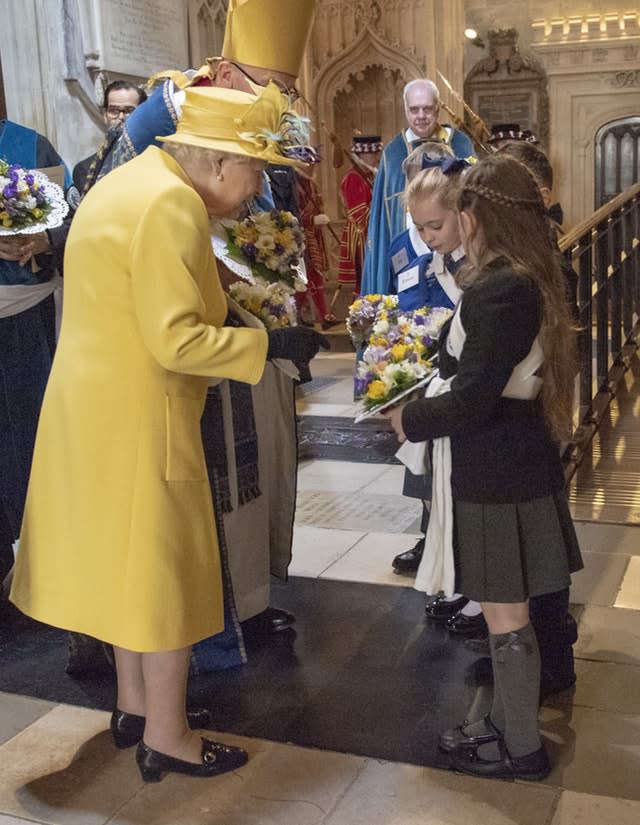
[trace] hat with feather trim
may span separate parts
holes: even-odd
[[[314,148],[308,144],[309,119],[288,109],[286,100],[274,83],[269,83],[258,96],[232,89],[213,87],[190,87],[185,90],[185,98],[175,134],[156,137],[159,141],[189,145],[255,158],[268,162],[293,166],[313,162],[316,156]]]

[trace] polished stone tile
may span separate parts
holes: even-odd
[[[571,602],[575,604],[585,604],[607,606],[613,605],[616,600],[629,560],[629,556],[618,554],[613,555],[582,550],[584,569],[572,575],[571,592]]]
[[[548,698],[544,704],[579,706],[621,714],[640,715],[640,666],[614,663],[575,658],[576,682],[574,689]]]
[[[546,783],[568,790],[627,799],[640,800],[640,715],[612,713],[580,707],[550,707],[545,705],[540,711],[541,726],[554,768]]]
[[[394,573],[391,564],[395,556],[411,548],[420,536],[407,534],[372,533],[364,536],[352,549],[324,571],[322,578],[349,581],[359,581],[374,584],[383,584],[407,587],[413,587],[413,578]]]
[[[587,794],[566,791],[562,794],[551,825],[637,825],[640,821],[640,802],[633,800],[612,798]]]
[[[296,411],[299,416],[329,416],[346,418],[351,419],[355,417],[356,412],[355,407],[348,405],[343,402],[328,403],[324,401],[315,401],[313,395],[296,402]]]
[[[4,692],[0,694],[0,745],[12,738],[18,733],[55,707],[55,703],[29,697]]]
[[[304,490],[297,495],[296,523],[301,525],[320,526],[338,529],[387,533],[401,533],[407,531],[420,515],[422,509],[419,500],[411,499],[406,497],[375,494],[364,496],[359,492],[331,492]],[[343,484],[349,484],[348,480],[344,479]]]
[[[484,781],[447,772],[407,765],[368,760],[365,767],[335,808],[322,825],[546,825],[550,819],[558,792],[552,788],[541,785]]]
[[[304,463],[300,468],[298,474],[298,492],[317,491],[328,491],[332,493],[345,492],[357,492],[384,474],[389,466],[385,464],[374,464],[356,463],[328,460],[316,460]],[[323,526],[332,526],[329,522]]]
[[[616,607],[640,610],[640,556],[634,556],[630,558],[618,595],[614,603]]]
[[[640,526],[605,523],[599,523],[591,521],[574,521],[575,528],[582,550],[600,553],[607,553],[627,555],[640,555]]]
[[[313,389],[304,396],[306,400],[324,403],[351,405],[354,410],[359,409],[361,405],[353,400],[354,386],[352,377],[343,377],[338,379],[328,387],[319,387],[315,393]],[[298,398],[298,403],[300,402],[300,398]]]
[[[250,753],[250,762],[238,771],[215,778],[201,779],[168,775],[157,785],[147,785],[111,819],[109,825],[318,825],[324,822],[327,812],[333,809],[357,776],[366,759],[324,751],[307,750],[287,745],[263,742],[225,735],[223,740],[244,746]]]
[[[15,817],[11,816],[7,816],[0,814],[0,825],[31,825],[35,820],[29,820]]]
[[[382,474],[367,484],[362,489],[362,494],[366,495],[378,493],[397,496],[401,494],[404,481],[405,470],[404,466],[396,465],[387,467]]]
[[[626,663],[631,665],[640,666],[640,612],[614,607],[586,606],[580,617],[578,641],[574,647],[575,654],[582,658],[611,662]]]
[[[294,530],[292,560],[288,570],[290,575],[317,577],[321,575],[327,568],[341,557],[366,535],[360,531],[330,529],[300,525],[295,525]]]
[[[321,351],[312,362],[312,373],[314,377],[328,375],[334,377],[343,377],[347,378],[353,375],[355,364],[355,352],[327,352]]]
[[[59,704],[0,748],[0,811],[5,814],[56,825],[103,825],[138,789],[141,781],[135,765],[133,750],[118,751],[113,744],[108,728],[108,713]]]

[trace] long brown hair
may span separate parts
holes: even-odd
[[[484,268],[489,261],[502,256],[509,260],[515,272],[530,278],[539,287],[543,300],[543,316],[539,337],[544,355],[542,401],[545,417],[554,436],[560,440],[566,440],[570,430],[573,402],[574,379],[577,370],[574,332],[566,296],[566,289],[558,255],[551,238],[549,225],[541,195],[533,176],[518,160],[505,156],[493,156],[482,160],[464,177],[458,200],[459,211],[471,213],[476,222],[481,249],[475,250],[477,257],[473,278],[491,277]]]

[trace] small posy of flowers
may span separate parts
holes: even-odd
[[[241,221],[237,221],[226,225],[227,239],[227,249],[230,255],[247,263],[255,277],[270,283],[283,283],[294,289],[305,290],[304,282],[300,277],[299,266],[304,250],[304,235],[295,216],[287,211],[274,209],[269,212],[260,212],[250,215]]]
[[[22,229],[29,228],[42,222],[50,212],[52,207],[48,201],[38,175],[16,164],[10,164],[4,160],[0,159],[0,222],[3,228],[18,232]]]
[[[350,305],[346,321],[346,327],[356,348],[360,348],[368,342],[373,327],[379,314],[384,311],[392,311],[398,308],[398,295],[369,294],[359,297]]]
[[[357,397],[362,397],[364,409],[368,411],[391,400],[396,396],[409,389],[431,373],[433,367],[429,361],[436,352],[439,334],[443,325],[452,314],[451,309],[425,307],[409,312],[401,312],[396,309],[381,309],[372,327],[368,345],[357,365],[355,379],[355,390]]]
[[[238,281],[229,286],[228,291],[231,297],[246,310],[261,320],[267,330],[277,329],[296,325],[296,306],[291,290],[277,283],[269,284],[256,283],[252,285],[242,281]]]

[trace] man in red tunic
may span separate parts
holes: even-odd
[[[339,253],[339,263],[338,276],[340,284],[349,284],[352,288],[355,296],[359,295],[366,243],[373,183],[379,160],[383,147],[378,135],[354,136],[351,149],[352,165],[340,184],[340,188],[347,219],[342,235]]]
[[[307,292],[296,292],[296,304],[299,314],[310,297],[318,313],[323,329],[327,329],[336,323],[335,315],[327,310],[324,292],[324,274],[328,268],[328,259],[321,227],[330,223],[329,217],[325,214],[321,195],[314,179],[314,167],[307,171],[296,170],[296,198],[298,206],[298,215],[305,237],[305,248],[304,259],[306,268],[308,285]]]

